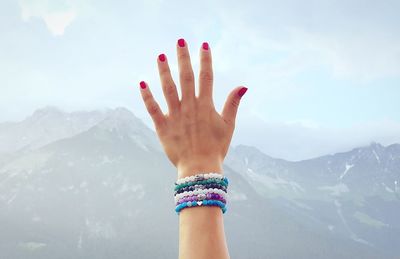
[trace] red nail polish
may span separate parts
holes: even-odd
[[[206,42],[205,41],[202,45],[202,47],[204,50],[208,50],[209,48],[209,44]]]
[[[143,81],[140,82],[140,87],[143,89],[147,88],[146,87],[146,83]]]
[[[185,40],[181,38],[181,39],[178,40],[178,43],[179,47],[184,47],[185,45]]]
[[[241,97],[245,94],[248,88],[244,87],[243,87],[238,91],[238,95]]]
[[[166,58],[165,54],[160,54],[158,57],[161,62],[163,62],[167,59]]]

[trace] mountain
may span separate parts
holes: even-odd
[[[107,112],[103,111],[83,112],[66,113],[55,107],[50,106],[36,110],[31,116],[20,122],[14,122],[0,123],[0,153],[8,153],[25,150],[31,150],[45,145],[59,139],[72,136],[88,129],[96,124],[105,118]]]
[[[123,121],[124,115],[141,127],[144,127],[142,122],[129,111],[124,108],[118,108],[114,110],[108,109],[96,111],[84,112],[77,112],[67,113],[56,107],[48,106],[37,110],[30,116],[20,122],[8,122],[0,123],[0,153],[11,153],[16,151],[31,150],[38,148],[57,140],[64,138],[70,137],[85,131],[101,122],[110,124],[110,128],[112,128],[113,119]]]
[[[326,191],[346,192],[348,188],[361,195],[371,196],[376,195],[390,199],[397,199],[400,181],[400,176],[399,172],[400,164],[400,144],[393,144],[385,147],[377,143],[371,143],[369,146],[357,148],[347,152],[339,153],[296,162],[285,161],[285,160],[272,158],[264,154],[256,148],[240,145],[234,148],[231,148],[225,161],[238,171],[242,172],[243,176],[256,178],[257,183],[265,182],[262,186],[269,185],[267,189],[261,188],[266,191],[274,189],[279,191],[275,193],[277,195],[281,195],[284,190],[296,197],[304,197],[310,189],[310,186],[319,187],[327,183],[331,184],[331,188],[319,189]],[[266,197],[274,196],[273,192],[265,193]]]
[[[163,152],[155,133],[128,110],[124,108],[102,111],[66,113],[52,106],[36,112],[22,122],[0,124],[0,134],[5,142],[0,145],[6,152],[0,158],[0,258],[177,258],[178,246],[178,217],[174,211],[172,183],[176,180],[176,171]],[[270,157],[255,148],[243,145],[231,147],[225,160],[224,171],[230,181],[227,212],[224,216],[228,243],[232,258],[395,258],[400,252],[398,247],[400,230],[397,220],[399,215],[399,189],[394,181],[399,182],[399,166],[400,150],[397,144],[386,147],[374,143],[369,146],[355,149],[351,151],[298,162],[292,162]],[[10,148],[11,138],[15,141],[34,129],[33,133],[15,148]]]
[[[372,143],[368,146],[357,148],[347,152],[339,153],[302,161],[294,162],[271,158],[255,148],[241,145],[231,149],[226,159],[226,163],[231,164],[232,168],[242,174],[259,194],[291,215],[303,225],[327,230],[332,233],[347,237],[354,241],[374,248],[392,252],[392,256],[400,254],[400,250],[396,245],[399,241],[400,223],[398,219],[400,215],[400,144],[395,144],[385,147],[377,143]]]

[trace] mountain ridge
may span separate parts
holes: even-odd
[[[7,231],[0,233],[0,250],[11,258],[52,258],[56,254],[68,258],[103,258],[111,253],[118,258],[176,258],[177,227],[178,221],[173,213],[172,188],[176,171],[162,150],[155,133],[127,109],[117,109],[93,120],[84,116],[78,132],[74,131],[57,135],[48,143],[43,142],[37,147],[25,148],[13,153],[12,158],[0,155],[0,226]],[[226,219],[226,230],[232,256],[245,258],[394,258],[400,251],[394,244],[400,241],[400,224],[397,219],[400,214],[399,162],[400,150],[398,143],[384,147],[377,142],[367,146],[303,161],[289,161],[271,157],[254,147],[243,145],[231,146],[223,165],[224,172],[230,180],[228,212]],[[58,112],[49,108],[36,114],[38,120],[57,117]],[[154,251],[148,247],[148,241],[162,250]],[[38,131],[32,140],[37,141],[45,131]],[[69,124],[56,120],[60,126]],[[12,229],[9,225],[24,226]],[[119,255],[120,251],[126,251],[125,256]],[[64,121],[69,117],[60,115]],[[6,226],[1,223],[9,222]]]
[[[1,140],[5,140],[8,136],[2,136],[2,128],[10,127],[14,128],[17,124],[22,124],[25,122],[30,123],[34,122],[37,123],[46,119],[62,117],[63,120],[70,121],[79,116],[86,117],[87,127],[79,128],[70,134],[66,134],[66,136],[72,136],[97,125],[105,127],[113,127],[112,123],[124,122],[128,121],[133,124],[138,124],[139,128],[145,128],[153,132],[153,136],[156,137],[155,132],[145,124],[130,110],[124,107],[117,107],[113,109],[109,108],[85,111],[84,110],[80,111],[67,112],[56,106],[49,105],[38,109],[21,121],[14,121],[0,122],[0,153],[7,149],[1,146]],[[265,158],[289,162],[300,162],[319,158],[337,154],[349,152],[358,149],[374,147],[382,147],[392,149],[400,149],[400,143],[393,143],[385,146],[372,140],[369,145],[367,145],[356,147],[350,150],[337,152],[329,154],[324,154],[311,158],[294,161],[271,156],[262,151],[256,147],[244,144],[239,144],[233,147],[239,149],[247,148],[262,153]],[[45,145],[40,143],[33,146],[33,148]],[[19,127],[22,128],[26,127],[26,124]],[[93,117],[96,119],[88,119],[88,117]],[[44,141],[45,144],[52,141]],[[29,146],[30,143],[21,147]],[[23,138],[22,134],[18,137]],[[12,152],[17,150],[13,149]],[[83,117],[81,120],[85,120]]]

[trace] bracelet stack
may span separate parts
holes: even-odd
[[[175,210],[178,215],[182,209],[199,206],[219,206],[224,214],[227,210],[226,206],[227,196],[228,179],[219,173],[207,173],[205,174],[198,174],[179,179],[175,183],[174,193],[176,206]]]

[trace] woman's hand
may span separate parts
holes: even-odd
[[[241,98],[246,91],[247,87],[237,87],[229,94],[221,114],[216,111],[213,102],[213,75],[211,51],[207,43],[203,43],[200,52],[199,96],[195,96],[195,83],[187,43],[181,38],[177,43],[177,51],[179,70],[179,77],[182,96],[181,100],[179,99],[176,86],[171,76],[167,58],[164,54],[159,55],[157,63],[163,92],[168,106],[168,113],[164,114],[153,97],[149,88],[145,82],[140,82],[141,94],[147,109],[153,120],[158,136],[169,159],[178,169],[178,178],[206,171],[222,172],[222,163],[228,150],[235,127],[235,120],[238,107]]]

